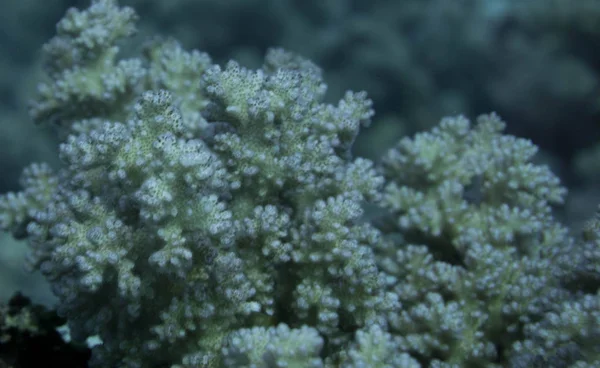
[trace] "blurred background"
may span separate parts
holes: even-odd
[[[160,35],[176,38],[187,48],[208,52],[215,62],[222,63],[234,58],[247,67],[259,67],[267,47],[282,47],[310,59],[323,68],[329,90],[327,98],[332,102],[340,98],[345,90],[366,90],[374,101],[376,116],[371,127],[361,133],[355,145],[355,154],[376,160],[400,138],[433,127],[443,116],[463,114],[471,118],[494,110],[508,122],[507,133],[530,139],[541,148],[538,160],[549,164],[569,189],[569,200],[556,214],[576,232],[594,212],[600,200],[600,0],[196,0],[121,0],[120,4],[133,6],[140,16],[139,32],[126,47],[129,56],[139,50],[148,37]],[[50,126],[34,126],[27,114],[28,102],[42,76],[39,58],[41,46],[54,35],[55,25],[69,7],[87,8],[89,0],[1,0],[3,10],[0,14],[0,183],[0,192],[17,190],[21,168],[33,161],[45,161],[58,166],[56,137]],[[5,300],[16,290],[23,290],[37,302],[52,304],[52,297],[40,276],[28,274],[21,269],[26,246],[0,234],[0,300]]]

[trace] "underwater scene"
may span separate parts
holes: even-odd
[[[0,350],[0,368],[57,367],[132,368],[530,368],[599,368],[600,356],[600,0],[3,0],[0,16]]]

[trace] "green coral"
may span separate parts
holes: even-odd
[[[372,226],[360,223],[362,201],[377,199],[383,182],[370,160],[352,159],[349,150],[360,126],[368,123],[372,114],[371,103],[364,93],[348,93],[336,106],[322,103],[325,88],[318,66],[278,49],[268,52],[264,67],[253,72],[231,62],[224,68],[212,64],[205,54],[184,51],[172,40],[149,43],[144,57],[127,61],[135,70],[119,69],[123,61],[116,59],[116,40],[133,32],[133,16],[129,8],[118,8],[113,1],[96,0],[86,12],[70,11],[58,28],[58,34],[45,49],[49,57],[62,45],[83,56],[72,62],[55,63],[31,113],[37,121],[58,121],[66,137],[59,151],[65,166],[58,172],[25,180],[25,192],[5,197],[4,228],[25,228],[33,250],[31,263],[50,280],[60,301],[58,311],[68,318],[72,336],[76,341],[97,334],[103,343],[94,348],[93,365],[147,366],[164,362],[186,366],[217,366],[226,360],[221,351],[227,340],[249,326],[269,328],[278,323],[278,334],[288,330],[290,342],[303,338],[308,325],[319,340],[327,339],[327,354],[334,358],[360,327],[384,322],[383,313],[397,307],[396,296],[383,290],[383,276],[375,264],[373,247],[380,237]],[[30,192],[48,193],[32,205],[13,206],[14,198],[26,197]],[[291,362],[297,353],[279,353],[272,348],[273,362]],[[89,73],[88,86],[79,84]],[[24,216],[21,207],[29,207],[28,216]]]
[[[558,247],[569,246],[572,242],[565,228],[553,218],[551,206],[562,203],[566,191],[547,167],[534,164],[531,160],[538,149],[529,141],[502,134],[505,124],[495,114],[481,116],[473,126],[465,117],[446,118],[432,131],[401,140],[383,159],[383,171],[387,179],[382,204],[390,213],[380,221],[385,232],[402,234],[401,242],[382,248],[382,266],[393,278],[392,288],[399,297],[403,307],[401,312],[390,319],[391,328],[400,336],[400,350],[415,354],[430,363],[442,361],[460,366],[498,366],[505,358],[506,350],[523,334],[523,325],[539,320],[557,298],[564,293],[553,273],[556,269],[551,257]]]
[[[597,350],[588,337],[597,338],[598,223],[591,221],[582,244],[574,241],[553,215],[552,207],[561,204],[567,192],[547,166],[533,163],[537,148],[530,141],[503,134],[504,122],[495,114],[481,116],[474,125],[464,117],[446,118],[433,130],[402,139],[383,159],[381,167],[350,152],[360,128],[369,124],[374,112],[365,92],[347,92],[335,106],[324,102],[326,87],[319,68],[309,61],[280,49],[268,50],[263,67],[252,71],[232,61],[221,67],[198,51],[186,51],[174,40],[152,40],[139,58],[120,60],[117,42],[135,32],[133,11],[110,0],[94,0],[86,11],[70,10],[58,27],[58,35],[44,47],[48,80],[41,85],[31,111],[34,121],[58,123],[63,137],[59,153],[64,165],[56,171],[37,163],[24,170],[21,192],[0,196],[0,227],[30,241],[30,265],[45,275],[59,299],[58,312],[68,320],[71,335],[76,342],[96,335],[102,342],[94,347],[90,366],[151,367],[434,367],[497,367],[539,363],[553,348],[568,355],[552,361],[581,366],[597,363]],[[383,215],[370,222],[363,212],[367,203],[378,204]]]

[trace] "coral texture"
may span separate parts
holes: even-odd
[[[479,367],[497,367],[542,361],[552,348],[569,350],[556,361],[581,367],[598,363],[598,348],[585,339],[599,334],[597,289],[598,232],[590,225],[584,245],[578,245],[552,214],[552,206],[560,204],[567,193],[547,167],[531,162],[537,150],[531,142],[502,134],[504,123],[494,114],[482,116],[473,126],[465,117],[445,118],[434,130],[404,139],[384,157],[381,167],[366,159],[352,157],[351,147],[361,127],[369,124],[374,112],[365,92],[349,92],[335,105],[323,102],[326,88],[317,65],[282,49],[270,49],[261,68],[251,71],[232,61],[223,66],[214,65],[206,53],[184,50],[175,40],[150,40],[140,58],[121,59],[117,42],[135,32],[136,13],[112,0],[94,0],[87,10],[71,9],[57,26],[57,36],[44,46],[46,81],[41,84],[30,114],[37,123],[52,123],[60,129],[62,167],[55,172],[46,164],[31,164],[21,176],[22,191],[0,196],[0,227],[29,242],[31,250],[28,266],[45,274],[59,300],[58,312],[66,319],[75,342],[98,336],[90,364],[95,367]],[[385,213],[369,222],[364,213],[367,202]],[[581,250],[594,255],[569,264],[565,255]]]

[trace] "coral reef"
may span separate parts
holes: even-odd
[[[365,92],[346,92],[337,104],[326,103],[322,70],[307,59],[281,49],[269,49],[260,68],[247,69],[233,60],[220,67],[206,53],[185,50],[175,39],[150,39],[141,55],[122,57],[120,42],[136,33],[137,14],[113,0],[94,0],[87,10],[70,9],[57,26],[57,35],[43,47],[46,78],[40,85],[30,111],[33,121],[59,129],[61,168],[35,162],[23,170],[20,191],[0,195],[0,228],[29,243],[28,267],[45,275],[58,299],[57,312],[67,321],[71,339],[81,343],[95,336],[90,367],[147,367],[502,367],[506,366],[591,367],[600,365],[600,351],[592,341],[600,335],[598,292],[598,219],[591,220],[579,241],[554,217],[553,208],[563,202],[567,191],[547,166],[533,162],[538,149],[532,142],[503,133],[506,125],[496,114],[482,115],[474,124],[462,116],[444,118],[435,129],[404,138],[384,156],[380,166],[350,151],[362,127],[369,125],[375,111]],[[375,214],[365,214],[369,205]]]

